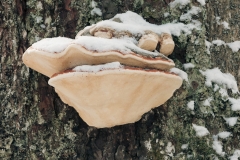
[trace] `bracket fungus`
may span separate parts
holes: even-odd
[[[35,43],[29,48],[25,52],[23,56],[23,62],[29,67],[49,77],[49,85],[53,86],[63,102],[75,108],[81,117],[88,125],[101,128],[137,122],[143,114],[156,107],[164,103],[173,95],[174,91],[180,87],[182,83],[182,78],[175,74],[170,73],[170,69],[174,67],[174,62],[164,55],[170,55],[174,48],[174,43],[169,33],[161,32],[156,32],[156,25],[152,26],[141,17],[133,12],[129,11],[125,13],[117,15],[112,19],[100,22],[84,29],[78,33],[75,39],[59,37],[55,38],[47,38]],[[134,20],[139,23],[129,23],[129,19]],[[160,45],[160,52],[156,50],[158,42]],[[113,20],[119,18],[119,23]],[[144,22],[148,26],[142,25]]]

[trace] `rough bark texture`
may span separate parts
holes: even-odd
[[[237,41],[240,35],[239,28],[239,12],[240,2],[236,0],[207,0],[205,6],[201,6],[196,0],[181,8],[177,7],[173,8],[168,7],[171,0],[136,0],[112,1],[108,0],[96,1],[103,14],[99,16],[90,14],[91,10],[90,0],[73,1],[69,0],[58,1],[54,0],[9,0],[0,2],[0,113],[0,159],[51,159],[74,159],[83,160],[92,159],[107,160],[168,159],[216,159],[226,159],[233,154],[234,150],[240,148],[240,121],[232,128],[225,123],[224,117],[240,117],[240,111],[232,111],[228,101],[221,97],[220,92],[214,92],[212,87],[206,87],[204,78],[199,71],[210,68],[219,67],[222,72],[230,72],[240,84],[240,52],[233,53],[231,49],[224,45],[220,46],[212,45],[208,55],[205,44],[205,39],[209,41],[220,39],[226,42]],[[47,84],[48,78],[26,67],[22,62],[21,57],[26,48],[41,38],[61,36],[74,38],[77,32],[86,26],[103,19],[108,19],[119,13],[130,10],[142,15],[147,21],[157,24],[162,24],[174,21],[180,21],[180,16],[188,11],[193,5],[202,8],[202,12],[192,18],[202,23],[201,30],[193,30],[192,34],[187,36],[183,34],[178,37],[173,37],[177,46],[171,56],[178,68],[183,69],[183,63],[193,63],[195,68],[187,70],[189,82],[184,81],[183,85],[167,103],[143,115],[142,119],[136,123],[104,129],[97,129],[86,125],[81,119],[73,108],[68,106],[61,101],[52,87]],[[231,137],[223,140],[223,151],[227,153],[221,157],[212,147],[213,141],[212,136],[222,131],[228,131],[232,133]],[[191,123],[207,127],[210,134],[203,137],[197,137]],[[223,21],[229,22],[231,29],[225,29],[215,21],[218,16]],[[212,96],[211,107],[202,106],[202,101]],[[195,103],[194,111],[188,110],[187,103],[193,99]],[[184,144],[188,144],[188,148],[184,150],[180,148]],[[228,94],[233,97],[238,97],[229,90]],[[163,17],[167,11],[169,16]]]

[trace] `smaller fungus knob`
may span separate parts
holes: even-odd
[[[139,41],[138,46],[139,47],[145,50],[151,51],[155,50],[158,42],[158,38],[157,34],[156,34],[152,32],[148,32],[148,33],[142,36]]]
[[[159,52],[167,56],[169,55],[173,52],[175,45],[174,41],[173,40],[171,35],[167,33],[164,33],[160,35],[159,38],[160,47]]]
[[[98,37],[109,39],[111,39],[113,35],[113,30],[109,28],[101,27],[97,28],[94,28],[90,30],[90,32],[93,36]]]

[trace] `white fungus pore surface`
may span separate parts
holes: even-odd
[[[78,66],[74,68],[73,67],[73,71],[80,72],[95,72],[95,73],[100,71],[114,69],[121,69],[124,67],[118,62],[110,62],[112,63],[108,63],[100,65],[84,65]]]

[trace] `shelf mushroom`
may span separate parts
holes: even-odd
[[[111,127],[128,123],[133,123],[139,120],[143,114],[156,107],[164,103],[172,96],[174,91],[180,87],[182,83],[182,79],[177,75],[154,69],[150,70],[122,65],[118,62],[113,62],[101,65],[89,65],[79,66],[67,71],[56,74],[49,80],[49,84],[54,87],[56,91],[63,100],[66,103],[74,107],[84,121],[90,126],[94,126],[98,128]]]
[[[44,39],[34,44],[26,50],[22,58],[24,63],[29,67],[49,77],[49,85],[53,86],[63,102],[75,108],[81,117],[88,125],[101,128],[137,122],[143,114],[156,107],[164,103],[173,95],[174,91],[180,87],[182,83],[182,78],[175,74],[169,72],[175,66],[174,62],[166,56],[172,53],[174,47],[174,43],[170,34],[159,34],[153,32],[156,28],[155,24],[152,30],[139,30],[142,24],[151,25],[142,21],[141,17],[137,17],[131,12],[127,12],[130,16],[130,24],[124,24],[123,19],[119,18],[119,22],[115,22],[111,23],[111,20],[98,24],[87,27],[78,33],[75,39],[64,38],[62,37]],[[136,27],[136,24],[131,21],[137,18],[140,27]],[[160,42],[160,50],[156,52],[156,46]],[[128,30],[131,25],[133,29]],[[108,26],[100,26],[104,24]],[[124,15],[125,18],[129,16]]]

